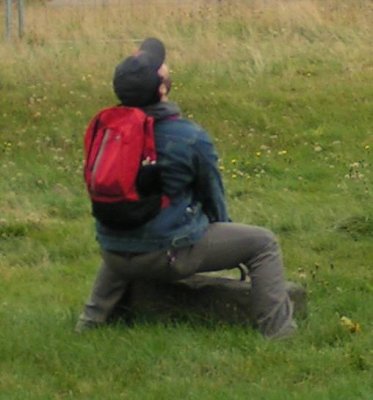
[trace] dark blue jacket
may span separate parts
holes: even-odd
[[[156,217],[140,227],[129,231],[116,231],[106,228],[96,220],[97,239],[103,249],[110,251],[129,252],[149,252],[172,247],[182,247],[190,245],[199,240],[207,229],[209,223],[229,221],[224,195],[223,185],[217,164],[218,157],[211,140],[208,135],[201,127],[190,121],[174,117],[175,106],[169,103],[143,110],[156,118],[155,133],[158,161],[161,167],[164,193],[171,199],[171,205],[161,210]]]

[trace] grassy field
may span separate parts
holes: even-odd
[[[370,0],[274,0],[166,2],[149,0],[100,3],[97,7],[51,7],[39,2],[26,2],[26,32],[23,40],[0,41],[0,371],[0,400],[87,399],[184,399],[223,400],[238,399],[367,400],[372,398],[373,332],[373,204],[372,200],[373,102],[373,12]],[[300,322],[299,334],[290,342],[268,342],[252,331],[238,327],[184,323],[170,325],[143,321],[130,328],[113,326],[81,336],[73,333],[75,321],[88,294],[100,260],[82,177],[82,136],[88,120],[100,108],[116,103],[111,87],[112,68],[146,36],[156,35],[165,41],[174,82],[171,98],[182,107],[184,115],[199,122],[211,133],[218,149],[233,220],[270,227],[281,240],[288,278],[306,284],[309,294],[309,318]]]

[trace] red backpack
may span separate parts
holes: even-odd
[[[169,200],[166,196],[162,195],[160,169],[156,163],[157,159],[154,137],[154,119],[148,116],[140,109],[121,106],[117,106],[102,110],[92,119],[87,128],[84,141],[85,154],[84,177],[92,205],[92,214],[103,224],[111,228],[123,230],[135,228],[155,217],[161,208],[168,205]]]

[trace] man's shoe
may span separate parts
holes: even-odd
[[[293,312],[294,317],[304,319],[307,317],[307,296],[306,289],[300,284],[290,281],[286,281],[286,289],[289,295],[290,299],[293,304],[294,309]]]
[[[75,332],[80,334],[81,333],[91,330],[95,329],[103,325],[103,323],[100,323],[95,321],[89,320],[85,320],[84,318],[80,318],[77,323],[74,330]]]

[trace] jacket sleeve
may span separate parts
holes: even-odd
[[[228,215],[222,178],[218,168],[218,156],[210,137],[203,131],[201,131],[199,139],[195,145],[196,155],[196,170],[197,174],[195,184],[195,197],[202,205],[203,210],[208,217],[210,222],[227,222],[231,221]]]

